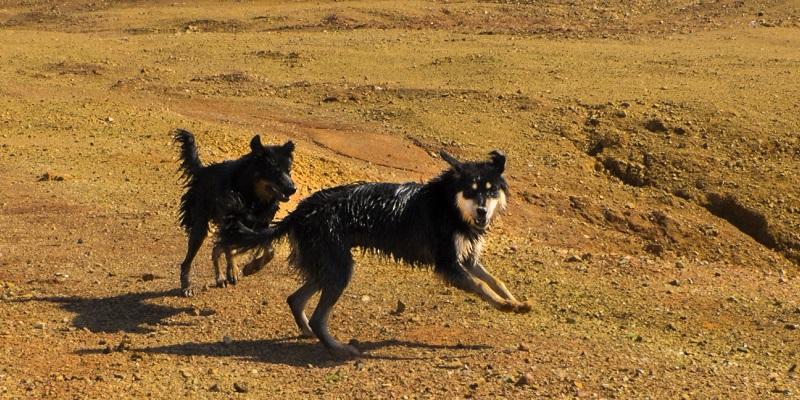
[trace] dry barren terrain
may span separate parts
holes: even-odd
[[[43,1],[3,0],[0,11],[0,398],[773,398],[788,398],[799,394],[800,302],[800,6],[797,1],[660,0],[428,2]],[[231,288],[206,290],[189,299],[178,296],[178,266],[187,245],[175,215],[181,190],[171,132],[179,126],[195,131],[205,163],[239,157],[255,132],[270,142],[296,141],[294,178],[301,189],[280,215],[317,189],[355,180],[423,181],[446,166],[435,154],[442,148],[464,159],[484,157],[493,148],[508,153],[507,175],[512,192],[508,212],[491,230],[483,262],[535,308],[525,316],[500,313],[475,298],[444,286],[428,272],[359,254],[355,278],[335,310],[331,328],[341,339],[355,338],[368,355],[357,361],[334,360],[315,340],[299,339],[284,299],[298,284],[285,262],[286,245],[268,268]],[[212,282],[209,251],[204,247],[193,270],[198,282]]]

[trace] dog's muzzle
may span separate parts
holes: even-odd
[[[290,199],[291,195],[296,194],[297,190],[295,186],[291,186],[291,187],[285,189],[278,192],[280,202],[286,202]]]
[[[484,228],[488,225],[487,210],[485,207],[479,207],[475,210],[476,214],[474,218],[475,224],[480,227]]]

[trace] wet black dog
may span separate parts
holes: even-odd
[[[220,233],[220,243],[237,248],[267,245],[278,238],[288,236],[292,249],[289,262],[305,277],[303,285],[286,300],[303,335],[314,335],[337,356],[354,357],[360,354],[355,347],[341,343],[331,336],[327,326],[331,310],[347,286],[353,272],[352,247],[359,247],[416,265],[433,265],[435,273],[451,285],[477,295],[499,310],[522,313],[530,311],[530,304],[516,299],[501,281],[494,277],[479,261],[484,235],[493,218],[505,208],[509,189],[503,175],[506,157],[498,151],[492,151],[488,162],[460,162],[445,152],[440,154],[452,167],[425,184],[359,183],[322,190],[301,201],[297,208],[281,221],[266,230],[255,232],[243,224],[233,223],[223,226]],[[304,312],[307,301],[316,291],[322,291],[319,303],[309,321]]]
[[[233,215],[233,219],[252,229],[265,229],[272,220],[279,207],[279,202],[285,202],[297,190],[290,176],[293,159],[294,143],[289,141],[280,146],[264,146],[257,134],[250,142],[251,152],[237,159],[204,166],[199,158],[193,133],[179,128],[174,135],[174,141],[180,145],[181,170],[185,181],[186,191],[181,198],[180,221],[188,236],[188,250],[180,269],[181,289],[184,296],[192,296],[194,291],[190,279],[191,264],[209,231],[209,221],[219,226],[226,218],[227,209],[233,201],[242,216]],[[233,260],[236,251],[230,247],[215,245],[212,254],[217,286],[237,283],[239,272]],[[246,275],[261,269],[273,256],[272,246],[262,246],[255,257],[242,271]],[[224,277],[219,266],[219,259],[222,254],[226,255],[227,269]]]

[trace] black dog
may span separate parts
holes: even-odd
[[[327,325],[331,310],[347,286],[353,271],[352,247],[359,247],[402,260],[413,265],[433,265],[435,273],[448,283],[460,289],[476,294],[499,310],[523,313],[531,310],[530,303],[518,301],[501,282],[489,273],[479,261],[483,236],[493,218],[505,208],[509,188],[502,175],[505,167],[505,155],[498,151],[492,151],[488,162],[460,162],[444,151],[440,154],[452,167],[426,184],[358,183],[322,190],[305,199],[284,219],[268,229],[256,233],[242,224],[233,223],[222,227],[220,234],[221,243],[238,248],[267,245],[280,237],[288,236],[292,249],[290,261],[305,279],[303,285],[286,300],[303,335],[316,335],[322,343],[338,356],[354,357],[360,354],[355,347],[340,343],[330,335]],[[304,312],[305,305],[311,296],[321,290],[320,300],[309,321]]]
[[[180,271],[182,293],[186,296],[193,296],[193,289],[190,279],[191,264],[208,233],[210,220],[219,226],[225,221],[228,206],[235,201],[236,208],[248,218],[233,215],[233,219],[252,229],[266,228],[272,220],[279,207],[279,202],[285,202],[297,190],[290,176],[293,159],[294,144],[290,140],[281,146],[263,146],[258,135],[254,136],[250,143],[251,152],[237,159],[203,166],[199,158],[193,134],[183,129],[177,129],[173,140],[180,145],[181,169],[185,182],[186,191],[181,198],[180,221],[188,236],[188,249]],[[212,254],[217,286],[223,287],[228,283],[237,284],[239,272],[233,260],[234,252],[230,247],[215,245]],[[259,254],[242,270],[246,275],[262,268],[272,258],[273,250],[269,245],[259,249]],[[224,252],[227,261],[226,276],[222,275],[219,265],[219,258]]]

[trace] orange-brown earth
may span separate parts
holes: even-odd
[[[800,5],[794,1],[718,1],[296,2],[0,1],[0,305],[0,398],[309,398],[523,398],[548,397],[631,398],[774,398],[796,396],[800,314],[798,283],[800,204]],[[530,315],[506,315],[463,293],[445,287],[428,272],[359,254],[356,276],[334,313],[332,328],[341,339],[356,338],[369,355],[359,361],[336,361],[314,340],[300,340],[283,299],[298,283],[284,261],[285,244],[269,268],[231,288],[206,290],[191,298],[178,297],[178,265],[186,244],[175,218],[180,189],[170,132],[178,126],[196,131],[202,159],[209,162],[240,156],[254,132],[274,143],[290,138],[298,144],[294,176],[301,190],[282,212],[316,189],[354,180],[423,181],[445,167],[434,154],[442,147],[462,158],[479,158],[495,147],[506,151],[512,196],[508,213],[492,228],[483,261],[517,293],[536,304]],[[193,268],[198,281],[212,281],[209,254],[205,248]],[[393,314],[399,300],[407,310]]]

